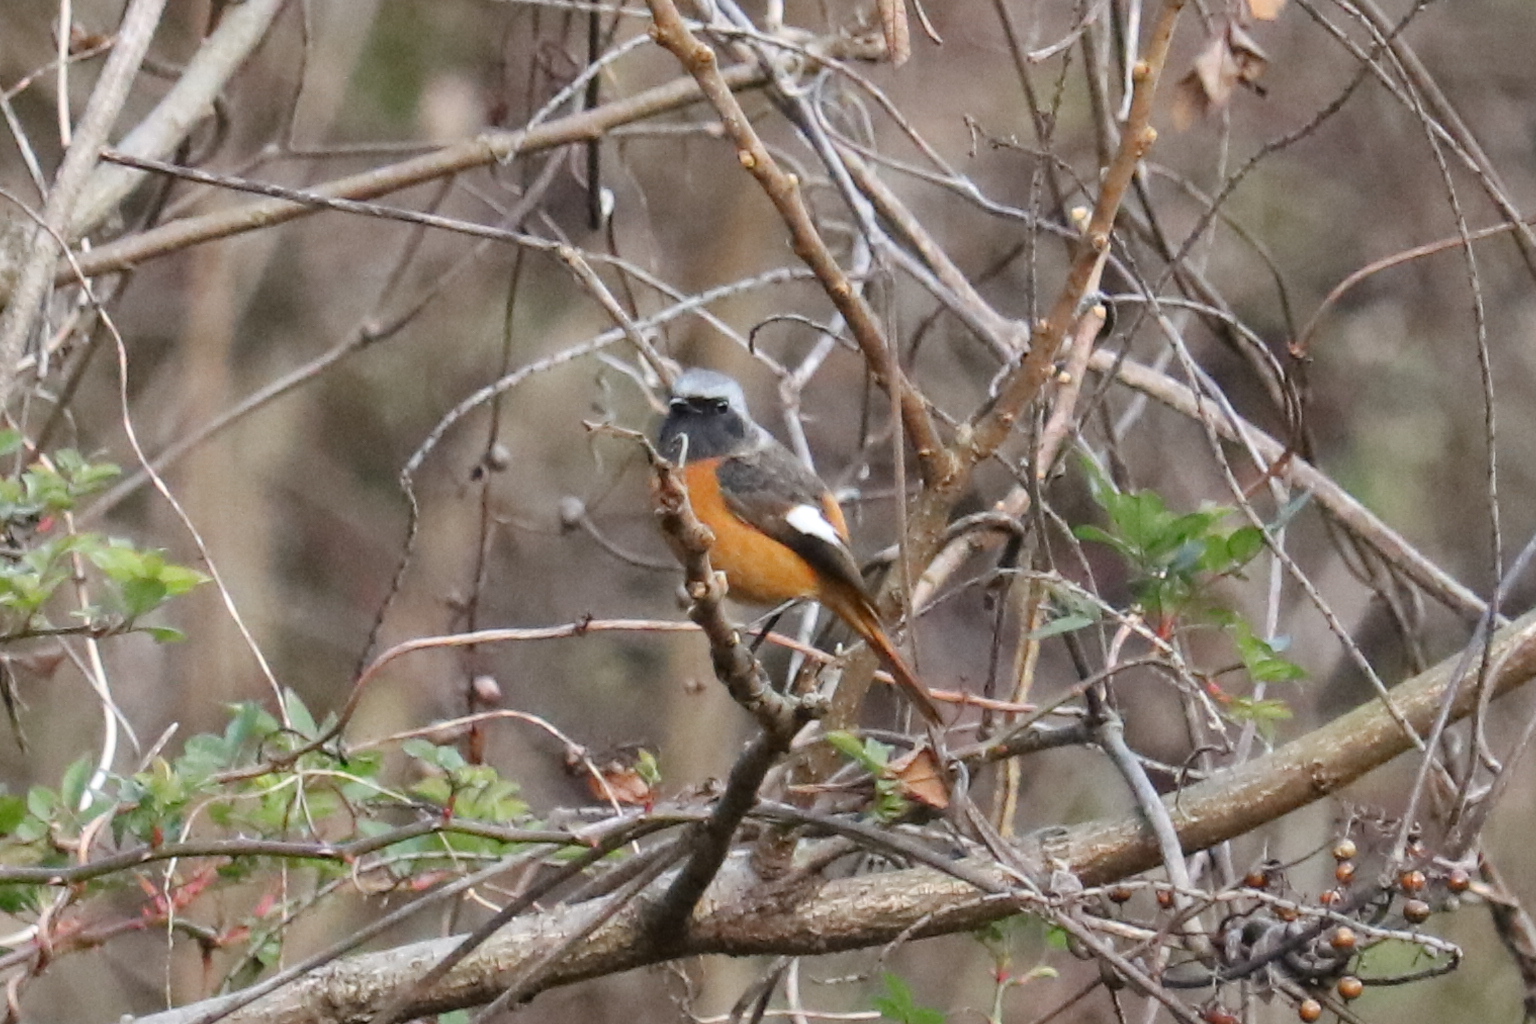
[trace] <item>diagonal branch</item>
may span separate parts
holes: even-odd
[[[1243,419],[1234,422],[1213,403],[1201,404],[1193,390],[1168,376],[1134,361],[1118,360],[1114,354],[1096,350],[1090,357],[1090,369],[1100,373],[1114,373],[1118,382],[1144,394],[1194,420],[1208,419],[1219,435],[1227,440],[1248,442],[1268,464],[1259,468],[1276,474],[1293,487],[1309,492],[1319,505],[1349,531],[1377,552],[1386,562],[1423,588],[1426,593],[1465,619],[1474,621],[1486,612],[1486,604],[1477,595],[1438,566],[1325,473],[1287,450],[1286,446]]]
[[[726,861],[737,828],[756,801],[758,790],[770,769],[787,753],[797,732],[818,711],[810,701],[792,699],[772,689],[754,655],[741,640],[740,634],[725,618],[722,603],[726,591],[723,575],[713,571],[708,555],[714,536],[693,512],[681,469],[664,459],[647,442],[646,449],[654,469],[658,521],[667,540],[684,565],[691,604],[689,614],[707,635],[715,672],[735,701],[757,718],[761,732],[737,760],[708,820],[692,830],[692,853],[658,905],[647,916],[648,937],[665,949],[680,949],[686,941],[689,918]]]
[[[947,480],[953,473],[953,459],[941,440],[924,399],[903,373],[871,308],[843,270],[821,236],[795,175],[784,171],[755,130],[718,66],[716,53],[693,34],[671,0],[647,0],[656,24],[652,33],[657,43],[672,52],[698,83],[705,96],[720,115],[724,131],[736,147],[738,160],[757,180],[789,229],[795,254],[811,268],[847,324],[874,374],[899,403],[903,424],[912,444],[925,485]]]
[[[64,237],[98,155],[121,111],[158,24],[165,0],[133,0],[126,9],[116,40],[49,191],[40,227],[30,230],[11,267],[0,269],[0,280],[11,279],[3,297],[8,302],[0,316],[0,409],[5,408],[15,384],[16,368],[44,304],[54,264],[60,253],[58,238]]]

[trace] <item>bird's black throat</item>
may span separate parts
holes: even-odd
[[[674,461],[710,459],[740,452],[751,433],[745,418],[721,399],[703,397],[675,398],[670,404],[668,413],[659,430],[658,446],[665,457]]]

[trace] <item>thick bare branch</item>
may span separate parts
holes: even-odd
[[[1010,889],[1013,883],[994,861],[967,859],[951,874],[925,867],[835,880],[783,900],[732,892],[751,879],[717,880],[714,897],[699,903],[681,948],[665,948],[646,927],[645,905],[627,910],[602,927],[545,977],[548,988],[685,955],[815,954],[879,945],[889,941],[966,931],[1015,913],[1034,896]],[[1380,701],[1372,701],[1259,759],[1226,771],[1166,799],[1185,852],[1206,848],[1330,795],[1408,749],[1408,739]],[[448,937],[341,961],[227,1018],[233,1024],[313,1024],[318,1021],[366,1019],[412,985],[417,974],[453,949],[458,940]],[[602,907],[583,903],[512,923],[456,968],[412,1008],[419,1015],[489,1002],[544,951],[579,929]],[[1155,865],[1160,858],[1155,839],[1139,816],[1079,826],[1052,838],[1052,847],[1084,884],[1103,884]],[[1454,718],[1465,717],[1477,699],[1473,688],[1451,679],[1459,654],[1392,690],[1395,707],[1416,729],[1425,730],[1455,686]],[[1502,696],[1536,677],[1536,612],[1501,630],[1494,640],[1491,691]],[[138,1019],[138,1024],[186,1024],[219,1005],[214,1000]],[[983,893],[962,878],[984,879],[1006,893]]]

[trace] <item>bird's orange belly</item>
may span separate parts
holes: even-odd
[[[716,473],[716,459],[687,464],[685,471],[690,500],[696,515],[714,533],[715,539],[709,551],[712,566],[726,575],[732,599],[757,604],[775,604],[787,600],[817,597],[819,581],[812,567],[794,551],[744,522],[725,504]]]

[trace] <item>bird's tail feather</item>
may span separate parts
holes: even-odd
[[[925,719],[934,724],[943,724],[940,712],[927,689],[920,681],[897,649],[882,625],[875,610],[864,601],[858,601],[850,607],[834,609],[875,651],[899,686]]]

